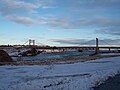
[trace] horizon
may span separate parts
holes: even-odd
[[[111,45],[120,45],[120,0],[81,0],[76,0],[78,1],[72,0],[0,0],[0,28],[1,26],[0,33],[0,45],[9,45],[7,44],[13,45],[24,44],[27,40],[31,39],[36,40],[38,45],[43,44],[43,45],[56,46],[76,46],[84,44],[82,43],[87,43],[91,41],[93,42],[88,44],[89,45],[94,44],[94,40],[96,37],[100,39],[100,41],[104,41],[110,44]]]

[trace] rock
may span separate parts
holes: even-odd
[[[4,50],[0,50],[0,62],[13,62],[12,58],[8,55],[8,52],[7,54]]]
[[[44,51],[39,51],[39,52],[34,48],[30,48],[32,49],[21,53],[19,53],[19,55],[26,56],[34,56],[43,52]]]
[[[78,50],[78,52],[83,52],[83,50]]]

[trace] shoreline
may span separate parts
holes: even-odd
[[[42,66],[36,65],[29,65],[19,66],[11,65],[1,66],[0,70],[1,72],[0,76],[1,78],[1,86],[0,88],[3,90],[3,89],[8,90],[8,89],[12,90],[15,89],[15,90],[19,88],[19,90],[27,90],[36,89],[35,87],[39,88],[37,90],[43,89],[48,90],[56,90],[61,89],[68,90],[93,90],[93,86],[94,87],[100,84],[106,80],[108,79],[106,78],[112,77],[119,73],[120,71],[120,55],[119,57],[115,57],[99,59],[94,60],[85,62],[81,62],[72,64],[68,64],[52,65],[46,65]],[[3,82],[5,83],[2,83]]]
[[[25,60],[10,62],[0,62],[0,66],[7,65],[14,65],[18,66],[29,65],[44,65],[59,64],[71,64],[81,62],[89,61],[103,58],[117,57],[120,56],[120,55],[96,55],[92,56],[87,56],[83,57],[69,58],[61,58],[57,59],[55,58],[42,61],[34,60],[30,61],[32,60],[28,60],[24,61]]]

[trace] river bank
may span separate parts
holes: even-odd
[[[112,77],[116,75],[120,72],[120,56],[116,57],[114,57],[98,59],[84,62],[73,63],[69,64],[64,64],[40,65],[17,65],[19,66],[11,65],[6,65],[0,66],[0,89],[3,90],[90,90],[97,85],[99,85],[109,78],[110,77]]]
[[[107,58],[120,56],[118,53],[118,55],[112,54],[107,54],[109,55],[105,54],[107,55],[95,55],[91,56],[87,55],[89,56],[79,57],[74,58],[76,57],[71,58],[73,57],[65,58],[53,58],[42,61],[38,60],[20,60],[12,62],[0,62],[0,65],[43,65],[58,64],[70,64],[74,63],[81,62],[89,61],[98,59]]]

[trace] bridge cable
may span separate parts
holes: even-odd
[[[92,43],[93,40],[89,40],[91,41],[86,41],[86,42],[81,44],[86,45],[84,44],[88,45],[93,45],[89,43]]]
[[[30,41],[26,41],[23,45],[24,45]]]

